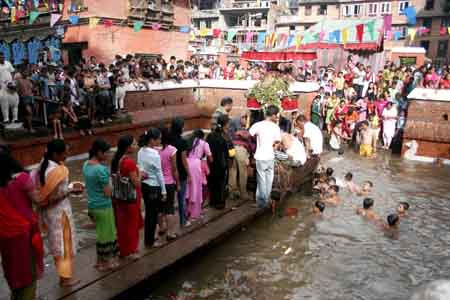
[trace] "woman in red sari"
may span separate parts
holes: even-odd
[[[36,283],[43,273],[43,244],[38,223],[38,218],[32,208],[32,202],[39,204],[39,195],[29,174],[25,172],[18,162],[10,156],[8,151],[0,149],[0,164],[2,167],[0,170],[0,250],[4,274],[12,293],[11,300],[32,300],[36,299]]]
[[[137,148],[137,144],[135,140],[132,136],[128,135],[120,138],[118,143],[118,147],[111,164],[111,174],[119,174],[123,177],[128,177],[136,190],[137,200],[131,203],[113,199],[113,203],[116,223],[118,242],[120,254],[121,258],[129,257],[133,259],[138,258],[139,246],[139,232],[143,225],[143,221],[141,213],[141,195],[140,176],[138,168],[134,159],[131,157]]]

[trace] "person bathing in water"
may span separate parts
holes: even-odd
[[[326,207],[325,203],[321,201],[316,201],[313,206],[312,211],[314,216],[322,216],[323,213]]]
[[[372,192],[373,184],[371,181],[364,181],[362,185],[358,192],[357,191],[358,196],[367,196]]]
[[[372,220],[374,221],[379,219],[378,215],[373,211],[374,200],[371,198],[365,198],[363,201],[363,208],[357,208],[356,211],[357,214],[362,216],[368,219],[368,220]]]
[[[353,182],[353,175],[351,172],[347,172],[344,178],[344,180],[342,186],[342,187],[347,189],[352,193],[358,193],[358,192],[360,189],[360,187],[356,184]]]
[[[337,205],[340,204],[341,200],[339,196],[338,197],[339,188],[337,185],[333,185],[329,187],[329,188],[326,195],[324,197],[323,201],[327,204],[333,205]]]
[[[407,215],[407,211],[408,211],[410,206],[409,203],[405,202],[400,202],[397,208],[397,214],[399,217],[403,217]]]

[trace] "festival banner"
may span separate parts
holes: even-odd
[[[358,24],[356,27],[356,39],[360,44],[363,40],[364,32],[364,24]]]
[[[277,40],[277,35],[275,32],[271,34],[271,47],[274,48],[275,48]]]
[[[252,40],[254,33],[252,31],[248,31],[246,34],[245,38],[245,42],[247,43],[251,43],[252,41]]]
[[[144,23],[143,21],[136,21],[135,23],[134,21],[133,28],[134,32],[138,32],[141,31],[142,27],[143,29]]]
[[[332,32],[330,32],[330,40],[331,42],[334,41],[339,44],[340,42],[340,37],[341,33],[340,30],[336,30]]]
[[[94,29],[98,24],[100,20],[100,18],[92,17],[90,18],[89,19],[89,27],[90,29]]]
[[[73,16],[69,16],[69,22],[73,25],[77,25],[79,21],[79,19],[80,17],[76,15],[71,15]]]
[[[257,44],[258,48],[263,48],[265,43],[266,33],[264,32],[259,32],[258,35]]]
[[[321,42],[325,39],[326,33],[323,31],[322,30],[319,34],[319,42]]]
[[[289,46],[287,47],[291,47],[295,45],[295,35],[289,35],[287,45]]]
[[[50,21],[50,27],[54,27],[55,24],[59,21],[62,16],[61,14],[51,14]]]
[[[29,24],[32,25],[38,17],[40,13],[36,11],[31,11],[29,17]]]
[[[297,34],[295,41],[297,51],[299,49],[302,43],[302,36],[299,34]]]

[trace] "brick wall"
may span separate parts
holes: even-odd
[[[448,124],[448,122],[443,119],[444,114],[450,115],[450,102],[436,101],[429,101],[411,100],[409,104],[408,111],[408,119],[420,121],[437,122],[444,122]]]
[[[416,155],[420,156],[424,156],[445,159],[450,159],[450,144],[448,143],[442,143],[426,141],[416,140],[418,144],[418,150],[416,154]],[[403,154],[406,150],[407,152],[407,147],[403,146],[402,150]],[[412,140],[409,139],[405,139],[403,145],[408,142]]]

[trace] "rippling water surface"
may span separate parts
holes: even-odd
[[[250,224],[247,229],[233,235],[218,245],[191,260],[166,277],[159,289],[152,294],[151,299],[238,299],[242,300],[305,299],[335,300],[346,299],[376,300],[385,299],[393,300],[408,299],[412,289],[422,283],[435,279],[449,277],[450,263],[450,180],[450,168],[404,161],[400,159],[382,155],[372,160],[364,160],[351,153],[346,153],[344,158],[332,158],[326,165],[334,168],[336,177],[342,178],[347,171],[353,172],[356,184],[368,179],[374,182],[375,188],[372,196],[375,200],[374,210],[384,219],[389,213],[394,212],[399,201],[408,201],[411,205],[408,216],[402,219],[398,235],[386,234],[377,227],[355,215],[351,205],[362,205],[362,197],[353,196],[344,191],[339,194],[344,200],[340,206],[326,209],[324,218],[318,219],[311,215],[310,210],[314,198],[300,194],[291,197],[283,206],[300,208],[297,217],[265,216]]]

